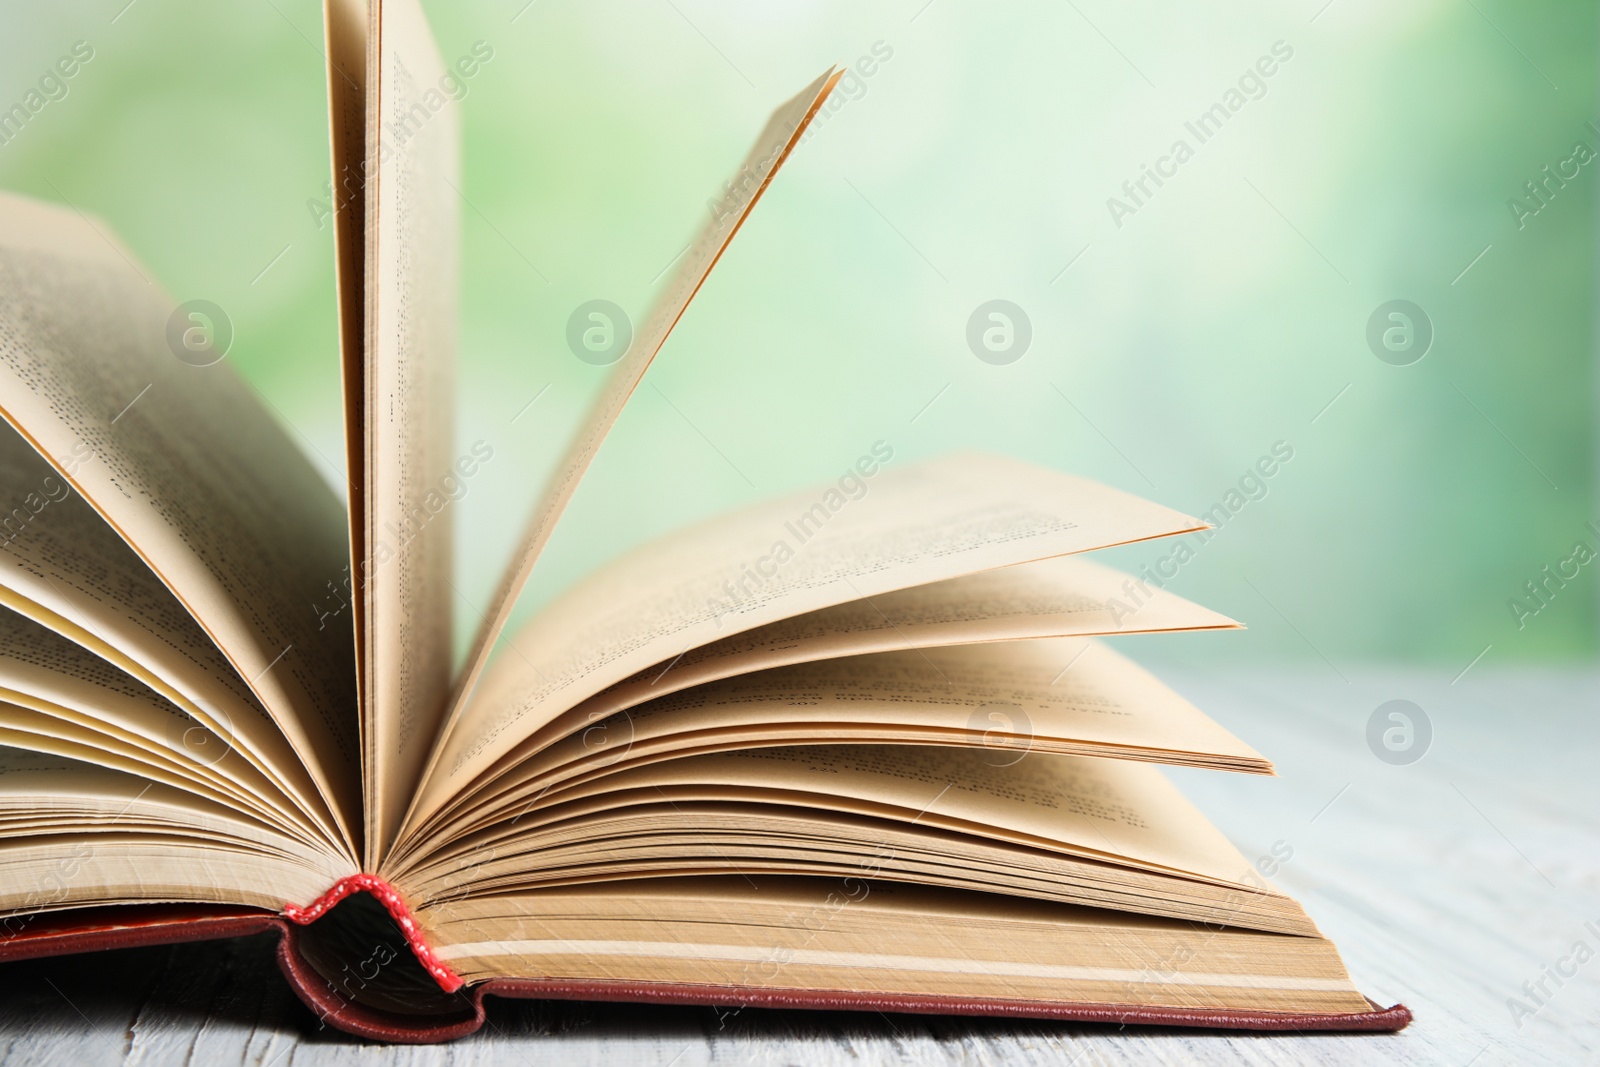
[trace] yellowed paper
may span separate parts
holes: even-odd
[[[597,721],[530,759],[518,772],[527,778],[500,807],[575,779],[585,780],[674,753],[830,741],[962,744],[984,750],[986,760],[1000,767],[1019,763],[1030,753],[1074,753],[1270,774],[1271,763],[1134,663],[1097,641],[1062,638],[880,653],[788,666],[717,681],[645,703]]]
[[[180,735],[194,756],[212,763],[249,764],[273,780],[330,842],[342,835],[296,752],[248,686],[197,623],[146,564],[42,457],[8,425],[0,425],[0,501],[12,502],[11,510],[0,516],[0,605],[61,635],[154,690],[203,726],[205,731]],[[25,641],[19,625],[0,621],[10,644]]]
[[[855,500],[832,488],[766,502],[688,529],[636,549],[577,583],[523,627],[441,741],[440,754],[412,813],[413,824],[438,808],[476,776],[570,707],[648,666],[725,636],[842,603],[1000,567],[1195,529],[1197,520],[1092,482],[993,455],[961,455],[877,473]]]
[[[278,786],[243,758],[232,743],[147,687],[84,648],[12,612],[0,610],[0,699],[66,718],[88,731],[106,734],[159,757],[188,776],[228,793],[237,807],[288,828],[308,840],[327,841],[327,837]]]
[[[356,633],[358,694],[365,700],[366,598],[358,593],[353,578],[368,555],[366,548],[368,509],[366,492],[367,460],[365,338],[366,322],[366,210],[368,101],[367,51],[370,16],[366,0],[324,0],[324,39],[326,47],[331,169],[329,210],[332,214],[346,461],[351,578],[346,589]]]
[[[1153,766],[1129,761],[1033,754],[1011,766],[996,766],[981,750],[946,747],[837,745],[760,749],[669,760],[605,778],[591,786],[557,794],[560,802],[589,794],[602,804],[628,790],[651,790],[672,801],[708,796],[723,800],[735,790],[750,801],[779,801],[787,794],[821,810],[854,811],[1038,845],[1049,844],[1074,854],[1196,876],[1221,883],[1240,884],[1250,864]]]
[[[606,982],[697,983],[751,992],[833,989],[859,994],[940,995],[966,999],[1164,1006],[1195,1010],[1363,1012],[1371,1007],[1357,992],[1332,945],[1326,939],[1217,929],[1090,908],[852,879],[744,878],[729,876],[579,886],[491,896],[423,909],[423,923],[439,954],[469,978],[542,976]]]
[[[713,218],[704,226],[661,292],[627,352],[623,355],[542,495],[514,554],[508,572],[494,595],[454,691],[446,732],[465,715],[465,703],[474,691],[518,595],[590,462],[648,367],[711,270],[843,72],[829,71],[775,111],[737,173],[727,184],[727,193]],[[436,747],[428,774],[445,754]]]
[[[784,619],[694,648],[664,663],[654,664],[568,710],[501,761],[524,759],[570,734],[589,732],[618,711],[708,682],[785,665],[892,650],[1055,637],[1238,628],[1233,620],[1118,571],[1077,556],[1063,556],[988,571],[857,600]]]
[[[439,729],[450,687],[452,504],[461,485],[452,444],[460,187],[457,106],[442,94],[443,67],[417,0],[373,0],[371,49],[377,122],[367,130],[368,169],[377,173],[367,186],[365,388],[367,555],[357,566],[367,612],[364,725],[367,862],[374,864],[392,836]]]
[[[360,818],[352,625],[345,618],[325,626],[318,609],[347,566],[346,519],[340,501],[220,351],[231,328],[215,309],[180,305],[164,295],[103,226],[70,210],[0,195],[0,391],[4,416],[145,560],[223,652],[282,730],[341,821],[349,846]]]

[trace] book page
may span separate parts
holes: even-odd
[[[596,804],[737,799],[753,803],[799,803],[826,811],[855,812],[1066,851],[1079,856],[1188,875],[1221,884],[1243,885],[1251,864],[1151,764],[1078,756],[1034,754],[1011,766],[997,766],[981,749],[921,746],[821,745],[731,752],[669,760],[619,774],[559,795],[556,803],[591,795]]]
[[[552,886],[701,873],[754,875],[761,872],[794,873],[836,880],[865,877],[947,886],[1286,933],[1316,934],[1315,925],[1290,897],[1068,854],[1058,849],[998,840],[897,818],[823,810],[781,800],[774,793],[755,801],[726,800],[653,799],[647,791],[627,806],[559,805],[469,836],[394,875],[393,884],[416,903],[487,896]],[[1258,872],[1241,871],[1239,876],[1264,890],[1268,884]]]
[[[244,810],[237,791],[197,776],[192,768],[133,737],[118,736],[116,732],[79,721],[62,709],[37,700],[13,703],[0,698],[0,746],[53,755],[140,777],[216,804]],[[316,851],[329,851],[324,844]]]
[[[73,642],[144,685],[206,728],[207,734],[185,734],[190,747],[210,762],[223,761],[238,775],[251,766],[266,776],[332,841],[342,836],[332,813],[282,731],[222,653],[155,574],[58,473],[10,425],[0,424],[0,507],[11,506],[0,517],[0,604]]]
[[[366,254],[365,418],[367,478],[366,555],[358,561],[356,577],[366,605],[365,691],[362,711],[368,864],[383,852],[405,808],[444,715],[450,682],[452,503],[460,488],[453,441],[460,181],[457,109],[440,91],[446,73],[417,0],[373,0],[370,69],[376,73],[375,118],[367,132],[369,227]]]
[[[660,293],[632,343],[617,364],[540,497],[502,581],[494,593],[452,694],[447,731],[464,716],[467,701],[474,691],[520,593],[579,481],[635,388],[703,282],[844,72],[828,71],[775,111],[731,181],[711,220],[704,225]],[[429,764],[429,776],[444,753],[437,747]]]
[[[878,470],[853,500],[831,486],[756,505],[641,546],[578,582],[523,627],[447,734],[411,818],[425,817],[560,713],[618,681],[684,651],[737,632],[841,603],[1004,566],[1196,529],[1198,520],[1092,482],[1001,457],[961,454],[898,469]]]
[[[325,839],[269,779],[246,761],[223,738],[144,685],[74,643],[9,611],[0,610],[0,700],[43,711],[156,754],[187,774],[233,796],[236,805],[308,839]]]
[[[866,878],[726,877],[647,879],[492,895],[422,907],[418,916],[430,943],[468,982],[503,977],[606,984],[651,982],[717,987],[727,1005],[748,1004],[785,991],[831,991],[842,1006],[874,1007],[885,994],[1019,1003],[1172,1007],[1190,1011],[1366,1012],[1372,1007],[1356,990],[1332,943],[1323,938],[1203,927],[1188,922],[996,895],[904,885]]]
[[[465,793],[441,812],[429,829],[429,839],[441,842],[521,811],[535,799],[555,799],[561,790],[662,759],[733,749],[840,742],[966,745],[984,750],[986,760],[1002,767],[1016,764],[1033,752],[1091,755],[1250,773],[1273,774],[1271,763],[1136,664],[1099,642],[1066,638],[879,653],[777,668],[697,686],[594,720],[505,773],[491,787]]]
[[[1234,620],[1080,556],[1062,556],[988,571],[860,599],[770,623],[691,649],[666,662],[653,664],[567,711],[502,760],[502,765],[525,758],[569,734],[586,731],[615,713],[653,699],[709,682],[784,665],[892,650],[1039,638],[1241,628]]]
[[[249,815],[281,832],[295,836],[311,848],[327,849],[319,839],[297,830],[228,777],[160,746],[151,746],[142,735],[101,722],[80,708],[0,686],[0,729],[7,731],[7,744],[44,751],[66,751],[50,747],[50,741],[70,746],[78,753],[91,752],[91,762],[133,771],[174,786],[185,792]]]
[[[331,170],[329,208],[332,214],[346,454],[351,571],[345,590],[354,622],[357,650],[367,650],[365,595],[358,595],[353,578],[367,554],[366,444],[365,391],[366,209],[368,101],[367,52],[370,17],[366,0],[324,0],[324,37],[326,48]],[[364,706],[366,658],[364,651],[357,656],[357,687]]]
[[[244,904],[277,912],[285,901],[308,902],[355,869],[349,859],[334,852],[313,850],[218,803],[170,786],[142,772],[128,772],[62,754],[15,749],[9,731],[0,726],[0,865],[8,874],[0,883],[0,930],[5,937],[26,930],[31,917],[45,911],[84,905],[180,901]]]
[[[505,812],[533,796],[553,795],[565,786],[683,752],[831,741],[959,744],[980,748],[997,767],[1018,764],[1032,753],[1066,752],[1258,773],[1272,773],[1269,761],[1132,661],[1094,640],[1062,638],[868,654],[782,667],[713,682],[656,699],[596,721],[530,759],[506,784],[521,779],[509,796],[500,794],[494,806]]]
[[[137,827],[181,830],[223,843],[304,852],[303,846],[231,808],[173,788],[106,768],[30,750],[0,747],[0,837],[21,836],[21,830],[31,833],[102,829],[109,825],[125,830]]]
[[[70,210],[0,195],[0,412],[161,578],[270,713],[337,817],[347,847],[354,847],[360,805],[352,629],[345,619],[326,624],[317,611],[349,562],[345,513],[337,497],[225,358],[232,329],[220,308],[179,304],[164,295],[104,226]]]

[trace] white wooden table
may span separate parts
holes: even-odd
[[[1294,853],[1277,876],[1339,945],[1361,988],[1380,1002],[1405,1001],[1417,1015],[1409,1030],[1394,1036],[1244,1036],[1188,1031],[1122,1031],[1104,1026],[747,1010],[721,1020],[713,1010],[491,1001],[491,1025],[475,1037],[442,1047],[379,1047],[320,1030],[278,976],[266,938],[0,965],[0,1055],[6,1062],[63,1064],[246,1064],[282,1067],[324,1063],[694,1065],[709,1063],[836,1064],[1387,1063],[1465,1065],[1600,1062],[1600,955],[1534,1005],[1521,987],[1561,961],[1580,938],[1598,951],[1600,920],[1600,673],[1494,672],[1481,666],[1452,686],[1449,673],[1347,671],[1349,683],[1325,669],[1271,674],[1192,670],[1162,672],[1175,686],[1278,763],[1277,780],[1179,770],[1181,785],[1251,857],[1287,845]],[[1369,750],[1365,726],[1375,707],[1397,697],[1415,702],[1432,722],[1433,739],[1423,759],[1391,766]],[[1515,995],[1537,1010],[1517,1026],[1507,1001]]]

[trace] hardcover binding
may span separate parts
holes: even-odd
[[[396,1043],[433,1043],[475,1033],[487,1020],[483,997],[826,1010],[871,1010],[901,1013],[999,1017],[1270,1032],[1311,1031],[1395,1032],[1410,1024],[1412,1012],[1402,1004],[1353,1013],[1313,1014],[1231,1010],[1204,1010],[1126,1005],[881,994],[845,994],[838,991],[558,979],[495,979],[464,988],[456,975],[452,998],[460,1010],[425,1016],[395,1013],[360,1004],[337,992],[335,985],[313,967],[299,949],[300,929],[330,908],[343,881],[316,903],[325,905],[309,916],[316,904],[295,910],[301,919],[244,908],[219,906],[159,905],[94,908],[14,918],[0,926],[0,962],[55,955],[243,936],[272,930],[278,933],[277,959],[288,982],[302,1001],[328,1025],[366,1039]],[[408,945],[425,948],[413,924],[405,931]],[[352,884],[337,899],[370,887]]]
[[[308,925],[326,914],[330,909],[356,892],[365,891],[384,906],[404,937],[407,944],[419,962],[445,993],[455,993],[463,984],[463,980],[440,959],[422,937],[413,916],[398,891],[376,875],[359,873],[341,879],[317,900],[303,908],[291,903],[285,906],[283,916],[297,925]]]

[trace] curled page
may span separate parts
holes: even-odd
[[[1044,638],[1240,628],[1233,620],[1120,572],[1074,555],[1044,559],[898,590],[784,618],[688,650],[667,661],[654,664],[563,713],[553,725],[569,734],[625,708],[708,682],[787,665],[895,650]]]
[[[699,234],[615,370],[551,478],[514,553],[510,568],[494,594],[455,687],[447,725],[454,722],[483,672],[492,649],[507,622],[516,599],[579,482],[624,405],[687,306],[843,73],[830,70],[779,108],[773,114],[731,182],[717,213]]]
[[[359,814],[353,631],[346,619],[318,613],[349,563],[345,511],[337,497],[225,358],[231,328],[222,309],[197,300],[180,306],[162,293],[103,227],[72,211],[0,194],[0,412],[141,557],[201,626],[277,723],[341,823],[345,846],[352,847]]]
[[[876,474],[869,489],[832,510],[811,491],[761,503],[683,530],[634,549],[584,578],[539,612],[518,632],[440,743],[432,772],[419,789],[408,830],[568,709],[652,664],[720,638],[833,605],[1000,567],[1189,531],[1203,524],[1188,516],[1095,483],[1013,460],[983,455],[955,455]]]
[[[207,764],[257,768],[282,787],[332,841],[340,837],[336,822],[282,731],[213,642],[149,567],[11,426],[0,426],[0,501],[10,502],[14,509],[0,517],[0,602],[20,621],[23,617],[58,633],[132,679],[137,679],[203,725],[205,733],[176,735],[182,746]],[[14,652],[15,632],[0,622],[0,644]]]

